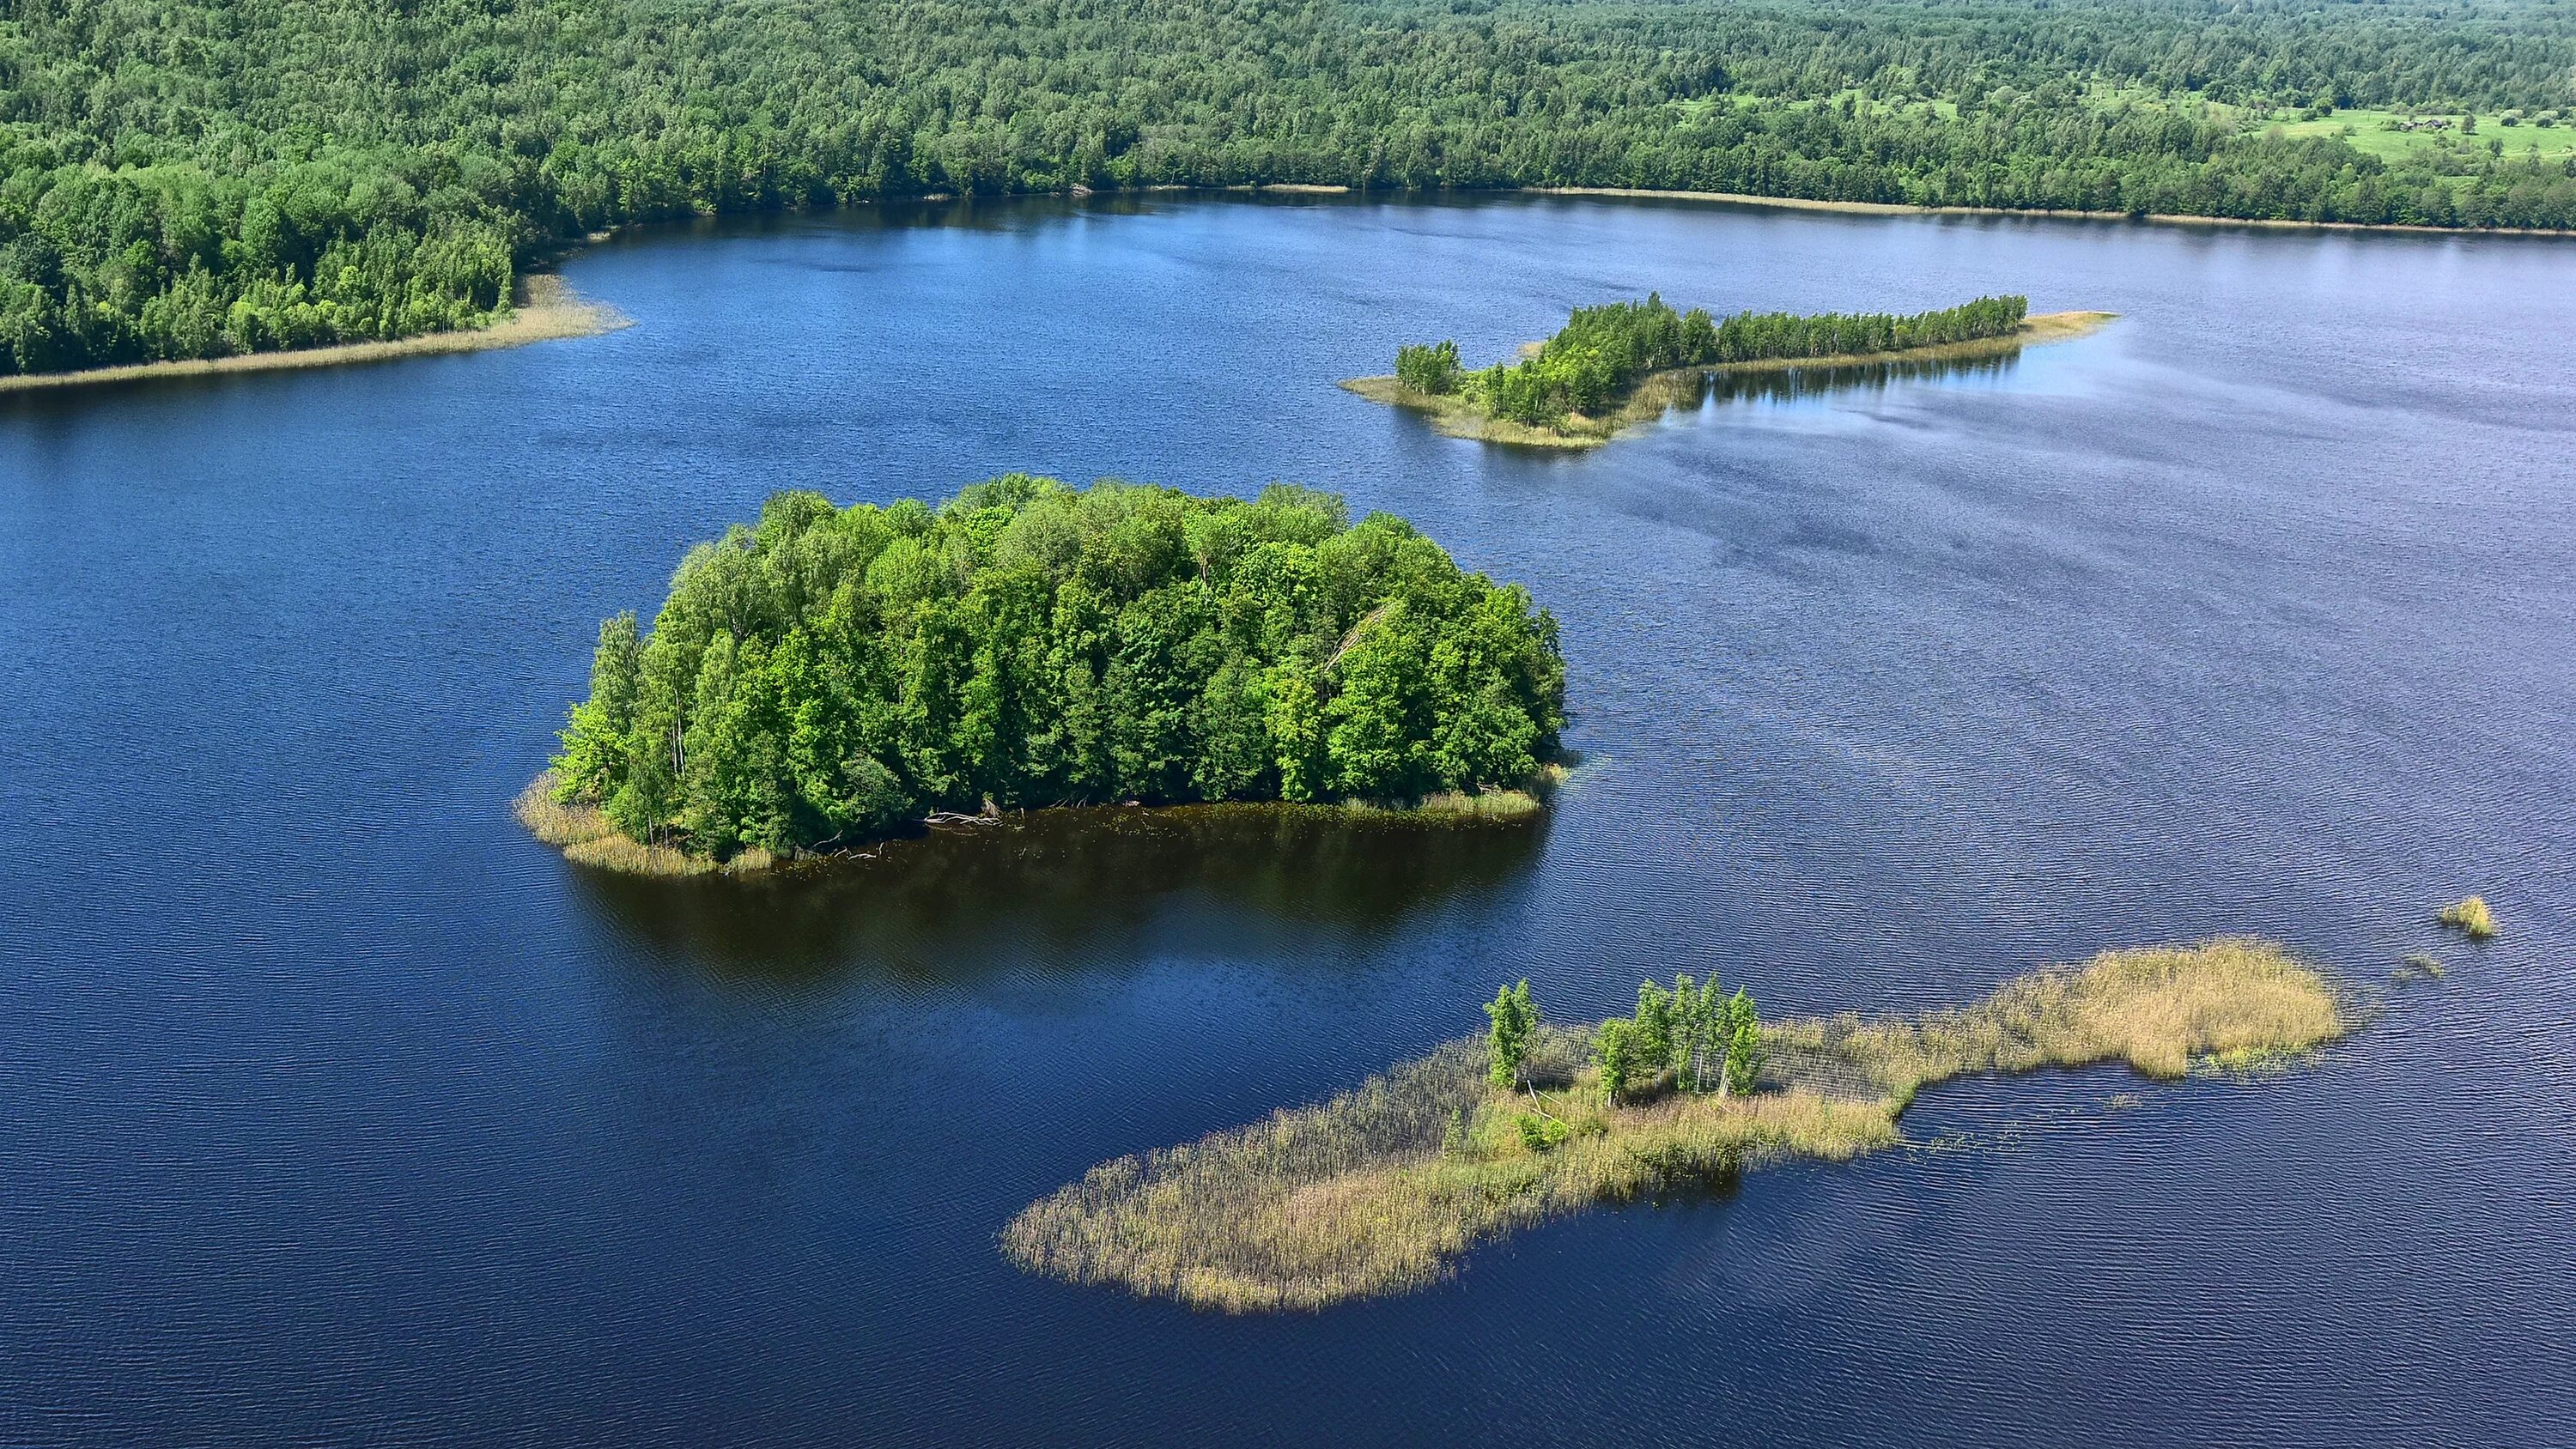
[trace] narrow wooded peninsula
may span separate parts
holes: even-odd
[[[2273,942],[2228,937],[2192,945],[2109,951],[2078,968],[2043,970],[2008,982],[1972,1006],[1910,1018],[1798,1018],[1762,1024],[1749,994],[1680,976],[1670,989],[1646,982],[1633,1016],[1563,1027],[1543,1021],[1525,982],[1497,993],[1484,1037],[1456,1040],[1328,1101],[1178,1147],[1111,1161],[1018,1215],[1001,1235],[1005,1252],[1032,1270],[1229,1311],[1292,1309],[1411,1289],[1444,1277],[1473,1244],[1589,1204],[1797,1158],[1843,1160],[1904,1142],[1897,1118],[1921,1088],[1960,1075],[2123,1061],[2150,1078],[2181,1078],[2197,1061],[2242,1067],[2305,1051],[2342,1036],[2351,1020],[2328,981]]]
[[[688,553],[648,634],[625,612],[601,626],[588,699],[573,707],[552,767],[518,802],[529,828],[581,861],[650,873],[742,868],[876,838],[931,817],[1076,803],[1359,802],[1468,815],[1527,814],[1558,750],[1565,680],[1555,621],[1521,589],[1461,570],[1437,544],[1385,513],[1352,523],[1339,496],[1277,484],[1250,501],[1105,481],[1084,489],[1016,473],[971,486],[939,508],[916,500],[839,508],[812,492],[773,495],[758,521]]]
[[[1626,426],[1655,417],[1712,373],[1879,363],[1961,361],[2010,353],[2028,344],[2081,335],[2109,321],[2112,314],[2082,311],[2029,316],[2025,296],[1989,296],[1952,308],[1909,315],[1738,313],[1716,320],[1702,308],[1679,313],[1655,293],[1643,300],[1576,309],[1555,336],[1524,348],[1520,360],[1465,370],[1454,340],[1400,347],[1394,375],[1347,380],[1343,386],[1367,398],[1426,413],[1445,434],[1498,442],[1560,447],[1596,447]]]

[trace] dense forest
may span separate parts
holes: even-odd
[[[1627,0],[742,0],[686,7],[639,0],[12,0],[0,9],[0,373],[403,336],[487,321],[521,269],[598,228],[644,219],[934,194],[1289,182],[1396,188],[1568,185],[1680,188],[1815,198],[2469,226],[2576,226],[2576,162],[2519,159],[2492,134],[2385,160],[2335,135],[2289,136],[2264,123],[2275,106],[2502,110],[2539,128],[2562,122],[2576,65],[2576,14],[2549,0],[2463,5],[2430,0],[1802,0],[1736,5]]]
[[[935,511],[919,501],[839,509],[810,492],[774,495],[759,521],[689,553],[647,635],[627,613],[602,626],[588,699],[573,708],[555,767],[559,800],[596,803],[631,838],[720,859],[751,847],[779,852],[869,836],[931,811],[1121,801],[1401,799],[1525,782],[1556,750],[1564,689],[1554,621],[1521,591],[1460,570],[1434,542],[1383,513],[1351,525],[1340,498],[1279,484],[1249,502],[1105,482],[1083,489],[1015,474],[973,486]]]
[[[1555,425],[1571,413],[1593,414],[1623,399],[1639,380],[1655,371],[1756,361],[1872,355],[2005,336],[2019,329],[2028,309],[2024,296],[1985,297],[1960,306],[1913,315],[1737,313],[1718,321],[1701,308],[1678,313],[1656,293],[1640,303],[1619,302],[1574,310],[1567,324],[1524,359],[1463,372],[1454,341],[1400,347],[1395,375],[1400,385],[1425,394],[1455,395],[1489,415],[1536,426]]]

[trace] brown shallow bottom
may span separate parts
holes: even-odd
[[[413,356],[480,351],[601,333],[631,325],[631,321],[610,307],[580,299],[556,276],[537,275],[524,278],[520,298],[508,316],[484,328],[431,334],[394,341],[357,343],[217,358],[132,364],[61,373],[0,377],[0,393],[240,373],[304,369],[386,361]]]

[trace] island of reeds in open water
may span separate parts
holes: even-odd
[[[1477,1242],[1601,1201],[1798,1158],[1838,1161],[1903,1143],[1897,1119],[1922,1088],[1966,1074],[2123,1062],[2153,1079],[2181,1078],[2197,1060],[2242,1067],[2287,1058],[2343,1036],[2351,1017],[2326,979],[2273,942],[2228,937],[2188,946],[2107,951],[2081,967],[2026,974],[1966,1007],[1903,1019],[1799,1018],[1765,1025],[1759,1081],[1742,1093],[1681,1092],[1669,1072],[1605,1091],[1597,1036],[1627,1027],[1620,1018],[1593,1028],[1542,1027],[1522,1079],[1497,1086],[1481,1042],[1456,1040],[1327,1101],[1179,1147],[1112,1160],[1019,1214],[1002,1235],[1007,1254],[1037,1272],[1233,1311],[1301,1309],[1414,1288],[1444,1277]]]

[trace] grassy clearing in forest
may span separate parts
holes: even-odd
[[[1765,1024],[1769,1062],[1757,1091],[1732,1098],[1679,1092],[1650,1079],[1618,1106],[1605,1106],[1589,1057],[1592,1029],[1543,1026],[1520,1092],[1489,1087],[1482,1041],[1455,1040],[1319,1105],[1282,1111],[1256,1125],[1104,1164],[1018,1215],[1001,1234],[1005,1253],[1031,1270],[1228,1311],[1304,1309],[1417,1287],[1444,1277],[1473,1244],[1592,1203],[1793,1158],[1843,1160],[1904,1141],[1896,1119],[1922,1087],[1961,1074],[2124,1061],[2152,1078],[2180,1078],[2199,1059],[2246,1062],[2304,1051],[2343,1035],[2350,1023],[2328,983],[2269,941],[2227,938],[2194,945],[2105,952],[2080,968],[2046,970],[2013,980],[1972,1006],[1910,1018],[1813,1017]]]
[[[2475,116],[2475,130],[2461,130],[2459,113],[2412,116],[2386,110],[2337,110],[2321,118],[2281,112],[2275,118],[2248,118],[2247,129],[2258,132],[2276,128],[2289,137],[2337,137],[2363,153],[2393,164],[2449,149],[2485,153],[2490,143],[2499,143],[2501,159],[2554,161],[2576,156],[2576,118],[2558,111],[2481,113]]]

